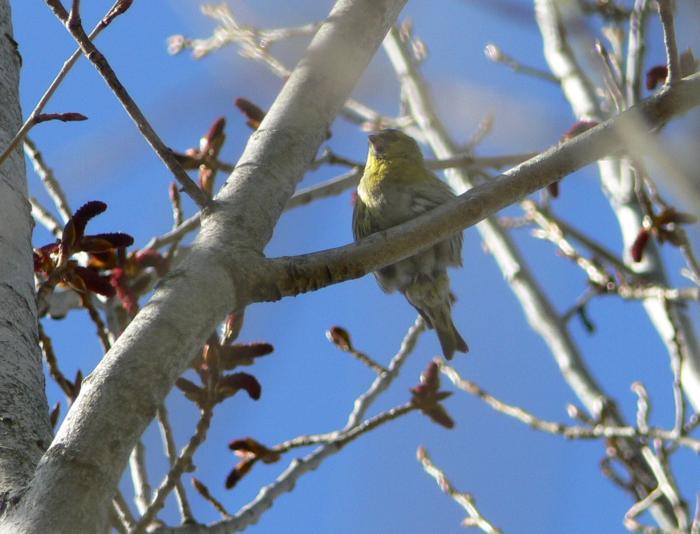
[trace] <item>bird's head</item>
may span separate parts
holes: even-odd
[[[413,138],[396,129],[385,129],[369,135],[369,159],[379,160],[381,162],[387,161],[392,162],[398,160],[407,160],[422,161],[422,154],[418,145]]]

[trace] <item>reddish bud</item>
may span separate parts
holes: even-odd
[[[135,238],[125,233],[116,232],[114,233],[106,233],[84,236],[80,241],[76,250],[91,253],[98,253],[121,247],[127,247],[133,244]]]
[[[110,278],[110,283],[123,306],[130,314],[134,314],[138,308],[138,301],[137,297],[130,286],[128,273],[121,268],[113,268]]]
[[[245,373],[236,373],[222,377],[217,384],[217,393],[219,393],[222,399],[232,396],[242,389],[246,391],[251,399],[258,400],[261,395],[261,387],[258,381],[252,375]]]
[[[106,203],[99,201],[89,201],[79,208],[66,224],[64,229],[62,242],[70,246],[81,239],[84,235],[85,228],[89,220],[102,213],[108,208]]]
[[[171,182],[169,186],[169,195],[170,199],[173,204],[179,204],[180,202],[180,193],[177,185],[175,182]]]
[[[326,331],[326,336],[328,340],[340,349],[346,352],[349,352],[354,350],[350,337],[349,333],[343,328],[339,326],[335,326]]]
[[[421,383],[410,390],[412,394],[411,402],[415,406],[425,415],[438,424],[449,429],[453,428],[455,424],[454,422],[440,402],[450,396],[453,392],[439,391],[440,384],[439,373],[439,368],[436,362],[432,361],[428,366],[421,376]]]
[[[552,183],[547,186],[547,190],[551,197],[556,198],[558,198],[560,190],[560,180],[559,180]]]
[[[59,418],[61,409],[61,405],[60,402],[56,402],[56,403],[50,413],[50,423],[53,430],[56,426]]]
[[[649,231],[647,229],[641,228],[637,236],[630,249],[630,253],[632,258],[634,262],[640,262],[642,259],[644,251],[648,243],[650,235]]]
[[[251,129],[256,130],[260,125],[266,114],[262,109],[250,101],[244,98],[237,98],[235,101],[235,106],[244,114],[247,119],[246,123]]]
[[[486,58],[493,62],[501,62],[504,57],[503,53],[499,47],[492,43],[490,43],[485,46],[484,51]]]
[[[223,369],[229,370],[241,365],[252,365],[255,358],[267,355],[273,352],[274,348],[270,343],[262,342],[253,342],[255,343],[238,344],[222,347],[221,352],[221,365]]]
[[[646,74],[646,88],[651,91],[656,88],[659,84],[663,84],[667,78],[668,70],[666,65],[658,65],[649,69]]]
[[[67,280],[71,286],[80,291],[90,291],[107,297],[111,297],[115,295],[115,290],[110,281],[110,277],[102,275],[94,268],[75,265],[72,269],[72,272],[75,276]]]
[[[167,261],[157,250],[150,248],[142,249],[136,252],[133,256],[134,261],[139,267],[144,268],[150,267],[154,268],[159,276],[164,276],[167,272],[168,268]]]
[[[583,120],[577,122],[568,130],[561,136],[560,141],[562,142],[567,141],[596,126],[599,124],[598,121],[589,121]]]
[[[200,187],[210,198],[213,194],[214,182],[215,174],[213,170],[206,165],[200,165],[199,170],[199,177],[198,181]]]
[[[257,455],[257,451],[264,451],[268,448],[251,438],[246,438],[232,440],[227,447],[241,457],[245,457],[250,455],[255,456]]]
[[[239,462],[229,474],[226,479],[225,484],[226,489],[230,489],[234,487],[251,469],[256,462],[257,458],[252,457]]]
[[[34,119],[34,123],[37,124],[48,121],[54,120],[58,120],[64,122],[86,121],[88,117],[80,113],[74,112],[68,112],[66,113],[54,113],[40,114],[36,115]]]
[[[436,403],[429,408],[421,410],[427,416],[436,423],[448,429],[454,428],[455,424],[454,420],[450,416],[446,410],[442,405]]]
[[[225,343],[230,343],[237,339],[243,326],[244,318],[244,310],[229,313],[227,317],[224,325],[223,338]]]
[[[102,20],[102,24],[105,26],[109,25],[115,18],[121,15],[127,11],[131,6],[134,0],[120,0],[105,16]]]
[[[176,380],[175,386],[182,391],[186,398],[198,404],[204,399],[205,395],[204,390],[189,380],[181,377]]]
[[[247,438],[234,440],[229,443],[229,448],[238,456],[242,459],[231,472],[228,476],[225,484],[228,489],[232,488],[252,467],[259,460],[269,464],[279,461],[281,454],[269,448],[252,438]]]
[[[698,218],[691,214],[677,211],[675,208],[670,207],[664,209],[659,215],[654,218],[654,226],[659,227],[668,224],[692,224],[697,222]]]

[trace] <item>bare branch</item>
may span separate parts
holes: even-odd
[[[164,404],[159,407],[157,414],[158,423],[166,455],[172,469],[178,457],[177,449],[170,422],[166,405]],[[181,479],[176,481],[175,489],[181,516],[183,522],[190,522],[194,519],[184,486]]]
[[[560,81],[549,72],[525,65],[515,59],[507,54],[499,47],[492,43],[485,45],[484,52],[485,56],[492,62],[502,64],[510,68],[515,72],[535,77],[559,85]]]
[[[63,228],[63,224],[56,220],[53,214],[47,210],[44,206],[42,206],[36,198],[30,196],[29,201],[31,205],[32,215],[35,221],[43,226],[57,239],[61,239]]]
[[[659,14],[664,32],[664,43],[666,51],[667,61],[667,83],[672,84],[678,81],[681,77],[681,73],[678,50],[676,40],[674,24],[673,5],[673,0],[657,0]]]
[[[578,426],[568,426],[562,423],[544,420],[517,406],[508,404],[498,399],[484,390],[474,382],[463,379],[456,370],[445,363],[440,363],[440,369],[453,383],[457,387],[479,398],[496,411],[513,418],[534,429],[543,432],[562,436],[568,439],[580,439],[584,440],[606,438],[658,438],[687,448],[700,455],[700,439],[684,436],[678,436],[674,430],[666,430],[652,427],[648,427],[644,429],[630,426],[617,426],[597,423],[590,427]],[[677,494],[673,500],[677,500]],[[662,475],[665,480],[666,475]]]
[[[140,514],[144,514],[148,509],[152,499],[152,493],[146,466],[146,451],[142,440],[139,440],[131,453],[129,463],[132,482],[134,489],[134,501]]]
[[[190,197],[202,208],[208,205],[209,200],[206,195],[187,174],[169,149],[159,137],[119,79],[107,60],[96,47],[82,27],[75,4],[66,23],[66,27],[76,40],[86,58],[92,62],[121,103],[146,140]],[[49,5],[53,4],[57,0],[46,0]]]
[[[219,320],[232,309],[242,309],[250,301],[247,291],[258,269],[261,253],[295,187],[323,141],[329,124],[337,114],[406,0],[340,0],[311,43],[306,54],[283,87],[258,130],[253,134],[235,171],[214,201],[214,208],[207,213],[200,234],[182,266],[161,282],[148,306],[144,306],[83,385],[82,391],[57,433],[54,442],[34,474],[34,482],[15,509],[4,516],[7,529],[58,532],[94,532],[106,523],[109,505],[130,452],[175,381],[188,365],[193,351],[202,344]],[[74,508],[91,513],[59,514],[68,495]],[[98,417],[98,413],[110,413],[110,418]],[[82,458],[77,469],[73,458]]]
[[[270,268],[263,278],[254,298],[262,300],[272,300],[313,290],[332,284],[358,277],[411,255],[438,242],[468,226],[474,225],[514,202],[590,163],[620,149],[623,143],[618,132],[625,131],[630,123],[639,124],[639,118],[651,125],[666,121],[671,114],[680,113],[700,102],[700,96],[693,92],[695,87],[700,87],[700,75],[694,75],[670,89],[560,145],[552,148],[487,183],[476,186],[456,199],[411,221],[371,236],[355,244],[306,255],[270,260],[267,264]]]
[[[463,525],[477,528],[489,534],[500,534],[503,532],[496,527],[485,518],[478,509],[474,499],[470,494],[460,492],[456,490],[443,471],[436,467],[432,461],[427,451],[424,447],[417,448],[417,457],[426,472],[435,479],[440,489],[449,496],[467,512],[469,518],[464,520]]]
[[[43,110],[68,73],[81,55],[81,51],[78,47],[64,63],[60,70],[30,114],[0,156],[0,166],[12,152],[25,138],[30,129],[36,124],[36,118]],[[103,18],[90,33],[88,37],[91,41],[95,39],[108,24],[105,24]],[[59,2],[58,5],[51,6],[54,12],[63,23],[67,14]],[[113,11],[124,0],[117,0],[108,13]]]
[[[24,150],[25,154],[30,160],[36,173],[42,181],[47,192],[51,198],[64,224],[69,220],[72,214],[67,198],[60,184],[56,178],[52,170],[45,162],[42,155],[30,139],[26,138],[24,141]]]
[[[626,85],[626,98],[627,106],[631,106],[637,103],[641,98],[641,86],[644,68],[644,56],[646,44],[646,31],[649,8],[648,9],[649,0],[635,0],[634,7],[630,18],[625,77]]]
[[[154,497],[132,531],[136,534],[144,532],[150,525],[164,505],[167,497],[177,484],[185,470],[192,465],[192,458],[195,452],[204,441],[210,425],[213,413],[213,406],[207,405],[202,411],[194,433],[184,448],[170,468],[165,478],[157,490]]]

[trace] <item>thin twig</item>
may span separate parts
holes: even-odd
[[[666,51],[667,61],[667,84],[673,84],[681,78],[680,62],[677,45],[674,25],[673,4],[673,0],[657,0],[659,14],[663,28],[664,36],[664,43]]]
[[[205,39],[189,39],[182,36],[172,36],[169,40],[169,52],[174,54],[190,47],[196,60],[223,46],[233,42],[239,46],[241,56],[263,63],[279,78],[286,79],[290,76],[290,69],[269,51],[269,39],[278,40],[294,35],[315,33],[316,28],[315,23],[292,29],[261,30],[246,24],[239,23],[228,5],[224,3],[216,5],[202,5],[202,13],[218,21],[221,25],[213,30],[212,37]],[[350,98],[345,103],[339,115],[354,123],[374,129],[390,127],[400,128],[406,126],[405,121],[384,116],[361,102]]]
[[[81,294],[81,305],[86,309],[91,320],[94,324],[96,328],[96,332],[105,353],[109,351],[111,347],[111,343],[109,337],[109,330],[94,305],[92,299],[92,295],[88,293],[89,294]]]
[[[425,331],[426,327],[424,320],[419,316],[407,332],[396,355],[392,359],[387,367],[387,373],[379,376],[375,379],[369,389],[355,400],[353,410],[349,416],[344,429],[346,430],[359,424],[369,408],[382,392],[386,390],[399,374],[401,368],[408,357],[413,351],[420,335]]]
[[[646,33],[647,21],[649,10],[648,8],[649,0],[635,0],[634,8],[630,16],[628,43],[625,75],[626,89],[626,102],[628,107],[636,104],[641,98],[641,90],[642,78],[644,67],[644,56],[646,45]]]
[[[162,141],[121,82],[105,57],[94,45],[80,23],[76,13],[75,17],[69,17],[66,27],[79,45],[86,58],[90,60],[112,90],[146,140],[183,188],[186,193],[191,197],[200,208],[206,207],[210,201],[207,196],[186,173],[171,151]],[[51,7],[59,0],[45,0]],[[74,6],[73,12],[77,6]]]
[[[641,524],[637,521],[637,517],[644,512],[657,500],[663,495],[662,491],[657,487],[644,498],[637,502],[625,513],[624,524],[627,529],[634,532],[641,532],[645,534],[661,534],[665,531],[657,527],[647,526]]]
[[[31,213],[34,220],[46,228],[56,239],[60,239],[62,235],[63,225],[57,221],[53,214],[51,214],[35,197],[29,197],[29,201],[31,205]]]
[[[30,160],[36,173],[42,181],[46,190],[53,202],[64,224],[69,220],[72,214],[67,198],[60,184],[56,178],[52,170],[45,162],[42,155],[30,139],[26,138],[23,145],[25,154]]]
[[[621,82],[616,74],[616,69],[613,63],[613,60],[602,42],[596,40],[595,48],[601,59],[603,75],[608,92],[617,112],[622,112],[625,108],[625,98],[621,89]]]
[[[45,92],[28,117],[0,156],[0,166],[25,137],[29,131],[35,124],[36,117],[42,112],[46,105],[81,55],[81,51],[78,47],[64,63],[58,73]],[[102,18],[88,36],[89,40],[94,40],[109,23],[105,24],[105,19]],[[56,6],[51,6],[58,17],[64,22],[59,11]],[[120,4],[121,0],[117,0],[108,13],[112,12],[116,6]]]
[[[538,207],[533,201],[528,199],[521,202],[521,206],[537,225],[538,224],[541,230],[533,232],[533,235],[546,239],[555,244],[563,255],[573,261],[584,270],[591,283],[604,288],[612,280],[612,276],[604,270],[601,266],[580,254],[568,241],[565,237],[561,228],[542,211]]]
[[[644,431],[639,428],[628,426],[614,426],[602,424],[596,424],[592,427],[582,426],[569,426],[561,423],[544,420],[519,407],[508,404],[494,397],[472,381],[464,380],[455,369],[441,362],[440,369],[452,382],[455,386],[481,399],[494,410],[517,420],[538,431],[562,436],[568,439],[581,439],[586,440],[604,438],[657,438],[686,447],[700,455],[700,439],[684,436],[679,436],[672,430],[666,430],[650,427]]]
[[[375,418],[361,422],[363,416],[382,391],[384,391],[397,376],[400,369],[414,348],[418,337],[426,328],[420,316],[408,331],[397,354],[393,357],[388,367],[388,372],[376,378],[368,390],[356,399],[353,410],[343,430],[335,434],[338,439],[325,443],[300,460],[293,460],[288,467],[275,481],[261,489],[255,499],[239,510],[233,518],[219,522],[217,526],[230,531],[243,530],[246,526],[256,523],[262,515],[278,497],[294,488],[298,479],[305,474],[314,470],[327,458],[338,452],[343,446],[363,433],[377,426],[378,421],[391,419],[416,408],[409,403],[384,415],[380,414],[380,419]],[[328,435],[319,435],[314,438],[321,440],[328,439]]]
[[[49,370],[50,375],[58,385],[69,400],[74,400],[74,390],[73,383],[64,376],[59,367],[57,359],[53,347],[51,339],[46,333],[40,320],[38,323],[38,333],[40,345]]]
[[[156,517],[157,513],[161,510],[165,503],[165,500],[185,471],[192,464],[192,458],[197,449],[203,442],[210,426],[213,413],[213,406],[205,405],[202,411],[194,433],[169,470],[165,478],[157,489],[154,497],[149,506],[133,529],[134,534],[143,533]]]
[[[157,416],[161,437],[171,469],[177,458],[177,449],[170,422],[167,408],[165,404],[161,404],[158,409]],[[193,515],[182,480],[178,479],[176,482],[175,490],[181,517],[183,522],[189,522],[193,520]]]
[[[579,230],[557,216],[549,210],[543,209],[543,213],[545,213],[547,218],[554,222],[563,232],[564,234],[569,235],[588,249],[596,256],[606,261],[623,273],[633,276],[636,273],[631,269],[614,253]]]
[[[636,382],[632,384],[631,389],[638,397],[637,404],[637,414],[636,418],[637,426],[641,432],[647,432],[649,428],[649,422],[650,404],[647,390],[641,382]]]
[[[124,526],[127,530],[132,528],[135,522],[133,515],[130,510],[126,500],[121,492],[122,491],[117,491],[113,499],[113,504],[116,512],[119,518],[120,523]]]
[[[674,335],[673,339],[674,349],[669,351],[670,363],[673,379],[672,385],[674,402],[675,408],[674,431],[679,437],[684,432],[686,404],[681,377],[681,373],[686,357],[685,353],[687,346],[679,337],[683,335],[677,325],[673,322],[673,327]],[[669,308],[672,304],[668,301],[664,301],[665,306],[670,320],[673,320],[674,316]]]
[[[475,527],[489,534],[500,534],[503,532],[496,527],[484,517],[478,509],[474,499],[470,494],[457,491],[443,471],[436,467],[432,461],[427,451],[424,447],[417,448],[417,457],[426,472],[435,479],[439,488],[450,497],[465,510],[469,517],[463,521],[463,526]]]
[[[232,516],[220,501],[215,498],[211,493],[208,487],[198,479],[193,477],[191,480],[193,486],[199,494],[213,506],[222,516],[225,519],[232,517]]]
[[[499,47],[492,43],[488,43],[484,49],[485,56],[492,62],[502,64],[510,68],[515,72],[527,75],[559,85],[560,81],[553,75],[550,72],[522,64],[507,54]]]
[[[146,466],[146,450],[143,442],[140,438],[136,445],[132,450],[129,460],[130,471],[134,493],[134,501],[140,514],[144,514],[150,505],[152,497],[152,492]]]

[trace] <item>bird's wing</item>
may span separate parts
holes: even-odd
[[[367,236],[380,230],[380,228],[376,227],[376,223],[370,215],[367,207],[358,194],[356,197],[353,213],[352,226],[354,239],[357,241]]]
[[[454,194],[448,185],[430,173],[430,179],[415,184],[412,189],[411,202],[411,210],[415,216],[421,214],[434,208],[454,198]]]
[[[430,210],[456,197],[450,187],[431,173],[430,175],[433,179],[417,184],[411,198],[411,210],[415,216]],[[434,250],[436,254],[440,256],[440,261],[444,261],[446,265],[453,266],[462,266],[462,245],[463,237],[461,231],[445,241],[436,245]]]

